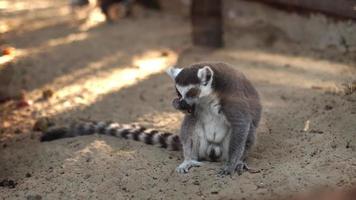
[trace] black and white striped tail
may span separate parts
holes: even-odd
[[[50,141],[63,138],[73,137],[87,135],[95,134],[95,133],[128,139],[139,141],[152,145],[158,145],[163,148],[166,148],[172,150],[181,150],[181,145],[179,136],[168,132],[162,132],[157,130],[149,129],[141,126],[128,124],[121,124],[110,122],[83,122],[74,124],[69,127],[53,128],[45,132],[41,137],[41,142]]]

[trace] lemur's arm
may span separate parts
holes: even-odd
[[[229,146],[228,159],[224,166],[219,173],[221,175],[229,175],[233,174],[236,170],[241,173],[245,165],[242,159],[245,149],[245,147],[248,136],[250,125],[252,120],[249,112],[248,111],[248,104],[242,100],[236,99],[231,99],[224,102],[222,106],[222,111],[230,124],[232,129]]]
[[[195,127],[196,120],[194,116],[192,115],[185,115],[181,128],[180,137],[182,145],[184,160],[176,169],[177,172],[182,173],[187,173],[191,167],[200,166],[201,164],[198,160],[198,144],[193,143],[194,139],[193,137],[195,137],[193,132]]]

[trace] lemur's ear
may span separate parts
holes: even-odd
[[[182,68],[180,68],[170,67],[170,68],[166,70],[166,72],[174,81],[176,77],[182,70]]]
[[[204,67],[198,70],[197,75],[203,85],[207,85],[212,79],[213,74],[213,70],[208,66],[204,66]]]

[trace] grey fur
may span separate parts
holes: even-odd
[[[257,91],[255,89],[251,83],[243,74],[224,63],[197,63],[183,69],[173,77],[175,81],[177,90],[182,93],[180,98],[196,109],[191,113],[185,112],[185,116],[181,128],[180,136],[183,148],[184,162],[177,167],[177,171],[181,173],[187,173],[190,167],[200,166],[202,160],[221,161],[226,162],[219,172],[219,175],[226,175],[234,173],[236,171],[240,174],[247,166],[245,162],[248,152],[255,141],[256,135],[256,129],[259,123],[262,109]],[[201,90],[201,95],[191,99],[187,94],[192,88]],[[210,70],[205,69],[212,69],[213,75]]]

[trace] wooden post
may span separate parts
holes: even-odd
[[[199,46],[203,46],[207,47],[218,48],[223,46],[222,8],[222,0],[193,0],[192,3],[191,10],[192,36],[193,44]]]

